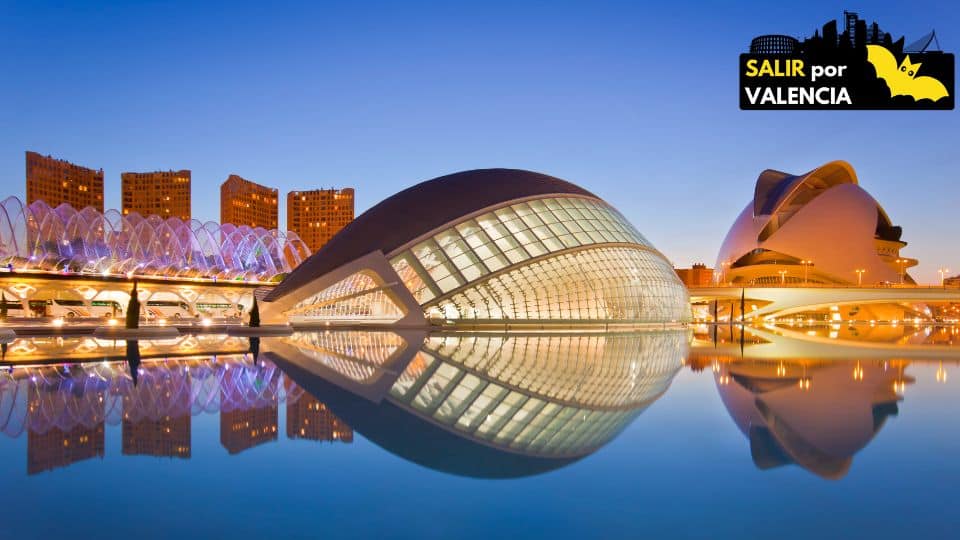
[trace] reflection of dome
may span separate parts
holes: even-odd
[[[289,338],[269,342],[267,356],[304,389],[329,406],[334,413],[362,435],[401,457],[428,467],[460,475],[483,477],[525,476],[560,467],[592,453],[616,437],[631,421],[664,393],[681,366],[686,352],[686,331],[649,332],[597,335],[478,335],[458,333],[410,334],[404,338],[392,332],[330,332],[297,332]]]
[[[727,365],[726,371],[716,377],[721,399],[736,424],[749,439],[753,459],[758,468],[763,469],[794,463],[824,478],[835,479],[843,477],[848,471],[854,455],[869,443],[882,426],[886,418],[897,413],[897,396],[891,388],[897,374],[887,371],[880,365],[867,364],[862,366],[863,376],[861,380],[853,379],[851,365],[847,363],[818,365],[803,371],[795,364],[788,364],[783,374],[777,374],[778,364],[767,362],[746,362]],[[798,382],[809,379],[810,385],[804,389]]]
[[[535,322],[539,324],[559,321],[665,323],[690,319],[686,292],[667,260],[611,205],[571,183],[534,172],[505,169],[486,169],[458,173],[423,182],[386,199],[357,218],[267,295],[263,307],[263,318],[304,324],[333,321],[353,321],[421,326],[432,323]]]
[[[864,270],[863,283],[896,282],[906,268],[915,265],[916,261],[899,258],[899,250],[907,243],[900,241],[901,229],[893,225],[885,212],[871,196],[860,187],[854,169],[845,161],[833,161],[798,177],[772,170],[763,171],[757,180],[753,201],[743,210],[728,233],[720,249],[716,267],[722,271],[724,282],[761,285],[798,282],[857,283],[856,270]],[[912,283],[910,276],[905,275],[904,280]]]

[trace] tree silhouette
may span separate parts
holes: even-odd
[[[249,327],[255,328],[260,327],[260,317],[258,304],[256,298],[254,298],[252,307],[250,312],[249,319]]]
[[[139,347],[138,340],[126,340],[126,359],[134,386],[136,387],[138,382],[139,368],[141,361],[141,357]]]
[[[129,302],[127,307],[126,318],[126,329],[135,329],[139,328],[139,322],[140,304],[137,292],[137,281],[134,280]]]

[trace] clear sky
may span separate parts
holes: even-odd
[[[751,196],[756,176],[767,167],[799,174],[833,159],[847,159],[857,169],[862,185],[882,203],[909,243],[903,254],[921,259],[916,275],[923,282],[936,282],[940,265],[960,272],[958,112],[746,112],[738,109],[737,57],[759,33],[784,33],[804,37],[847,8],[909,42],[935,27],[944,50],[960,53],[960,6],[950,2],[744,2],[487,2],[100,2],[0,1],[0,167],[5,195],[24,195],[24,150],[29,149],[106,171],[106,207],[119,207],[120,171],[190,168],[193,172],[193,215],[201,219],[218,219],[218,186],[231,172],[285,191],[330,186],[356,186],[358,213],[402,188],[440,175],[470,168],[511,167],[539,171],[579,183],[614,204],[677,265],[714,261],[724,233]]]

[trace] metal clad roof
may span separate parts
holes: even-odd
[[[569,182],[535,172],[513,169],[478,169],[451,174],[426,181],[406,189],[384,200],[358,217],[284,279],[266,299],[275,300],[346,263],[377,249],[387,253],[420,236],[456,219],[490,206],[532,196],[566,194],[597,198],[591,193]]]

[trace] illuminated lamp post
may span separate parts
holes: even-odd
[[[801,260],[800,263],[804,268],[804,285],[807,285],[808,279],[808,272],[809,266],[813,265],[813,261],[809,260]]]
[[[857,269],[853,271],[858,275],[858,287],[863,285],[862,284],[862,275],[867,271],[864,269]]]
[[[941,282],[940,284],[942,288],[943,287],[945,283],[945,275],[951,271],[947,268],[942,267],[937,270],[939,271]]]
[[[899,282],[902,286],[903,282],[904,284],[905,265],[908,261],[907,259],[898,258],[895,262],[899,264],[900,268],[900,278]]]
[[[781,285],[785,285],[785,276],[787,273],[787,271],[785,270],[781,270],[777,272],[780,275],[781,279]]]

